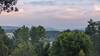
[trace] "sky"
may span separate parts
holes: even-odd
[[[31,25],[36,26],[41,25],[45,27],[46,28],[53,28],[61,30],[64,29],[84,29],[87,25],[89,23],[87,23],[91,18],[95,21],[99,21],[100,19],[100,0],[18,0],[17,5],[15,5],[19,8],[19,12],[12,12],[8,13],[4,12],[0,15],[0,25],[7,26],[5,25],[10,26],[23,26],[21,25],[33,26]]]

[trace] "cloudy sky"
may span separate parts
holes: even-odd
[[[16,6],[19,8],[19,12],[13,12],[9,13],[3,12],[0,16],[0,25],[5,25],[12,26],[10,25],[17,26],[25,25],[29,26],[34,25],[34,26],[41,25],[47,28],[51,27],[49,28],[64,29],[81,29],[85,28],[88,23],[86,22],[91,18],[95,20],[95,21],[100,20],[100,0],[18,0],[18,2]]]

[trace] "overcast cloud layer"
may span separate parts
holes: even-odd
[[[5,13],[5,12],[0,15],[0,24],[3,25],[16,25],[14,26],[23,25],[29,25],[27,26],[36,25],[34,26],[38,25],[42,25],[46,27],[48,27],[60,29],[68,29],[66,28],[75,29],[82,29],[86,27],[87,23],[87,21],[91,18],[93,18],[95,20],[100,20],[100,1],[98,0],[26,0],[28,1],[24,0],[19,0],[17,5],[19,9],[19,12]]]

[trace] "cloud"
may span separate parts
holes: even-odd
[[[92,1],[90,0],[34,0],[30,2],[34,5],[64,5],[62,6],[67,5],[88,5],[92,4],[93,0]]]
[[[81,25],[85,26],[88,19],[89,20],[91,18],[96,18],[97,21],[100,17],[99,14],[100,16],[100,6],[98,4],[94,4],[93,1],[93,0],[92,1],[88,0],[51,0],[53,1],[49,0],[45,0],[45,2],[42,0],[32,0],[27,2],[23,2],[23,0],[20,0],[17,5],[18,9],[19,7],[19,12],[13,12],[9,13],[3,12],[0,16],[0,18],[4,18],[2,19],[0,19],[0,22],[3,24],[12,24],[17,25],[17,24],[21,25],[25,24],[26,25],[41,25],[53,27],[58,28],[64,28],[69,27],[67,28],[73,27],[71,28],[76,28],[76,26],[80,28],[82,28],[79,26],[83,26]],[[48,4],[49,2],[49,6]]]
[[[85,11],[84,8],[79,7],[67,6],[38,6],[36,7],[32,6],[34,7],[33,12],[33,16],[36,15],[37,15],[41,17],[42,16],[47,17],[45,16],[53,17],[55,19],[63,19],[61,20],[66,19],[78,19],[87,15],[88,14],[84,14],[84,13],[88,13],[88,11]],[[35,9],[36,9],[36,10],[35,11]]]
[[[100,11],[100,5],[94,5],[94,10],[96,11]]]

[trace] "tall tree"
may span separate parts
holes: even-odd
[[[36,27],[32,27],[31,26],[30,35],[32,42],[39,42],[39,40],[46,37],[46,29],[45,31],[44,27],[40,26]]]
[[[85,30],[86,34],[90,35],[94,35],[96,32],[95,23],[91,18],[90,21],[87,22],[89,23]]]
[[[16,46],[11,55],[14,56],[37,56],[37,54],[35,50],[36,48],[36,46],[35,46],[31,43],[29,39],[30,37],[30,35],[29,28],[25,26],[20,27],[22,28],[17,29],[14,33],[16,42],[15,41]]]
[[[48,50],[46,50],[48,45],[45,43],[48,43],[46,36],[46,29],[45,31],[44,27],[40,26],[36,27],[31,27],[30,33],[31,39],[31,43],[32,41],[33,45],[37,47],[36,50],[38,54],[38,56],[42,56],[49,55],[45,52]]]
[[[38,37],[43,38],[47,37],[46,36],[46,31],[44,27],[40,26],[38,26],[37,29]]]
[[[16,42],[17,41],[25,41],[29,40],[30,35],[29,34],[29,28],[25,26],[22,26],[22,27],[18,29],[14,32]]]
[[[94,53],[97,55],[100,55],[99,52],[100,54],[100,47],[99,49],[100,45],[100,25],[98,21],[96,22],[97,21],[94,22],[91,18],[90,21],[87,23],[89,23],[85,31],[86,34],[90,35],[93,42],[93,44],[95,51]]]
[[[30,30],[30,35],[32,43],[37,42],[38,41],[37,34],[37,28],[33,26],[32,26]]]
[[[11,49],[11,43],[10,45],[11,41],[6,35],[6,34],[2,28],[1,26],[0,28],[0,55],[2,56],[6,56],[10,55],[11,51],[10,53]]]

